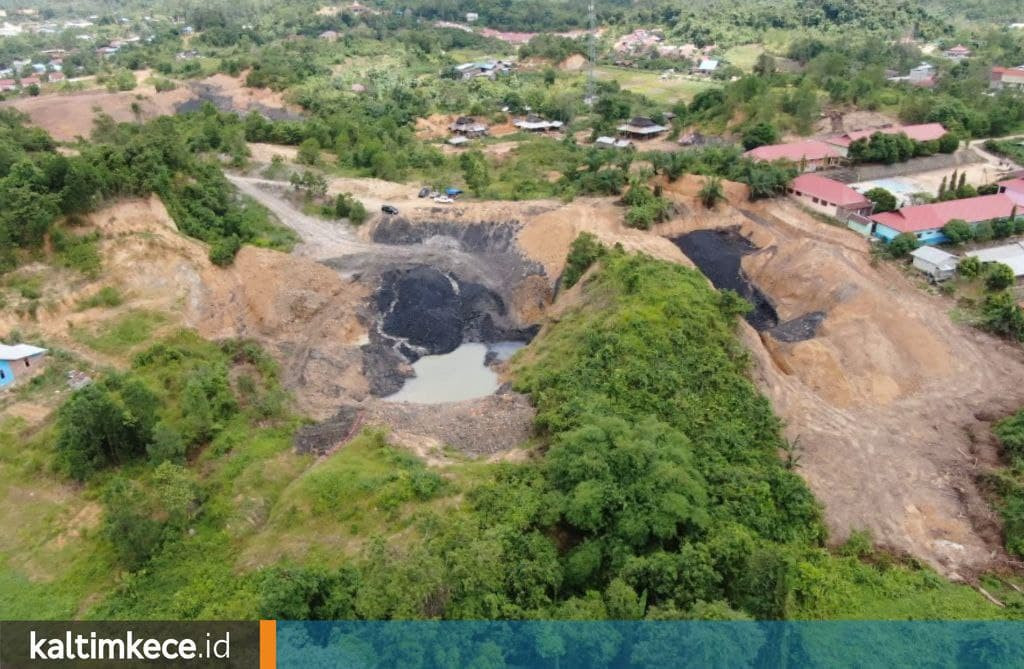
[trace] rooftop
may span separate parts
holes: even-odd
[[[1018,205],[1004,194],[995,194],[957,200],[905,207],[893,212],[887,212],[873,215],[870,219],[899,232],[916,232],[940,228],[950,221],[958,219],[971,223],[977,223],[1010,216]]]
[[[761,161],[789,160],[796,163],[806,160],[820,160],[826,158],[837,158],[841,157],[835,148],[824,142],[817,140],[804,140],[804,141],[763,146],[747,151],[744,155]]]
[[[925,245],[914,250],[910,255],[913,257],[921,259],[939,266],[954,267],[958,264],[959,258],[955,255],[932,246]]]
[[[0,360],[5,360],[9,361],[16,360],[21,360],[29,357],[46,353],[46,349],[26,344],[22,344],[10,345],[0,344]]]
[[[830,137],[827,142],[841,146],[848,146],[854,141],[869,138],[876,133],[893,134],[903,133],[912,140],[920,142],[936,140],[945,135],[947,131],[941,123],[930,123],[903,126],[899,124],[870,129],[848,132],[834,137]]]
[[[825,200],[840,206],[862,206],[870,204],[871,200],[844,184],[828,178],[813,174],[802,174],[794,179],[790,185],[793,189]]]

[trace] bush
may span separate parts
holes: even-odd
[[[215,240],[211,245],[209,255],[211,262],[218,266],[224,267],[232,264],[234,259],[241,247],[241,243],[237,236],[233,235]]]
[[[973,233],[973,238],[975,241],[982,242],[990,241],[994,236],[994,231],[992,226],[989,222],[985,221],[974,226]]]
[[[575,285],[587,270],[607,252],[593,234],[586,232],[581,232],[571,245],[565,268],[562,275],[562,286],[567,289]]]
[[[1007,265],[997,262],[991,264],[987,269],[985,277],[985,284],[988,289],[992,291],[1003,291],[1015,282],[1015,275],[1013,269]]]
[[[79,301],[75,308],[80,311],[98,307],[105,307],[110,308],[118,306],[123,303],[123,297],[119,290],[113,286],[105,286],[92,295]]]
[[[942,229],[942,233],[949,239],[951,243],[959,245],[970,241],[973,237],[973,232],[970,226],[966,221],[955,219],[948,222]]]
[[[778,130],[770,123],[762,121],[749,127],[743,132],[742,139],[742,144],[747,151],[761,146],[773,144],[777,142],[779,138]]]
[[[1011,338],[1020,341],[1024,341],[1024,310],[1022,310],[1009,292],[1003,291],[986,296],[981,309],[983,327],[988,330]]]
[[[314,138],[308,138],[302,142],[299,146],[296,158],[296,162],[300,164],[313,166],[319,163],[321,147],[319,142]]]
[[[938,140],[938,150],[940,153],[949,154],[954,153],[959,147],[960,140],[958,136],[953,133],[948,132]]]
[[[74,393],[58,412],[57,425],[58,436],[56,446],[60,460],[71,477],[83,481],[101,469],[129,461],[142,454],[152,439],[153,428],[156,421],[156,398],[143,383],[135,379],[115,376],[102,383],[94,383]]]
[[[972,279],[977,277],[981,274],[982,265],[979,259],[974,256],[966,256],[959,261],[957,269],[960,274],[965,278]]]
[[[895,258],[901,258],[906,256],[913,251],[918,248],[920,244],[915,235],[908,233],[901,233],[889,242],[887,249],[889,254]]]
[[[1015,225],[1011,219],[1007,218],[1005,219],[997,219],[992,225],[994,237],[998,239],[1003,239],[1014,234]]]

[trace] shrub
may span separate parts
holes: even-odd
[[[712,176],[707,178],[699,192],[699,197],[702,203],[705,207],[710,209],[714,208],[717,203],[725,198],[720,177]]]
[[[985,284],[988,289],[992,291],[1000,291],[1004,290],[1014,283],[1015,277],[1013,269],[1005,264],[996,262],[991,264],[987,269],[985,277]]]
[[[954,153],[959,147],[959,137],[953,133],[948,132],[938,140],[938,150],[940,153],[949,154]]]
[[[973,240],[981,242],[990,241],[994,236],[994,231],[992,225],[987,221],[975,225],[973,231]]]
[[[887,249],[889,254],[895,258],[901,258],[906,256],[919,247],[919,243],[915,235],[908,233],[901,233],[889,242]]]
[[[296,158],[296,162],[300,164],[313,166],[319,163],[321,147],[319,142],[314,138],[308,138],[302,142],[299,146]]]
[[[232,235],[215,240],[211,245],[209,255],[211,262],[218,266],[224,267],[231,264],[241,247],[241,243],[237,236]]]
[[[942,229],[942,233],[954,244],[962,244],[971,240],[973,236],[973,232],[969,224],[965,221],[959,219],[955,219],[948,222]]]
[[[593,234],[586,232],[581,232],[571,245],[565,268],[562,275],[562,286],[567,289],[575,285],[587,270],[607,252]]]
[[[980,275],[982,267],[980,260],[974,256],[966,256],[959,261],[957,269],[960,274],[966,278],[971,279],[978,277]]]

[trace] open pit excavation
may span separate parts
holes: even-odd
[[[813,338],[826,316],[823,311],[813,311],[781,323],[772,301],[746,276],[741,263],[743,257],[759,250],[752,242],[740,234],[738,226],[728,228],[697,230],[671,239],[701,271],[705,274],[715,287],[721,290],[732,290],[752,304],[752,309],[746,316],[747,322],[756,330],[767,334],[782,342],[795,342]]]

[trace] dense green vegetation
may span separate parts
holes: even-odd
[[[992,473],[987,477],[987,481],[1000,500],[998,507],[1004,518],[1004,534],[1007,551],[1024,558],[1024,412],[1020,412],[995,425],[994,431],[1003,446],[1003,454],[1007,465],[1005,469]]]
[[[145,125],[113,123],[109,118],[99,118],[92,142],[79,144],[76,155],[66,156],[57,152],[51,139],[41,130],[26,127],[24,119],[11,109],[0,110],[0,200],[5,204],[0,216],[0,270],[9,270],[28,254],[38,253],[49,234],[64,264],[94,275],[100,259],[91,245],[97,238],[67,233],[54,227],[61,217],[75,218],[116,197],[159,194],[181,231],[211,244],[211,259],[220,264],[229,264],[242,243],[289,249],[296,239],[292,232],[271,222],[266,211],[254,203],[239,200],[220,167],[208,154],[229,153],[237,163],[247,156],[242,122],[233,115],[221,115],[208,106],[203,112],[180,117],[163,117]]]

